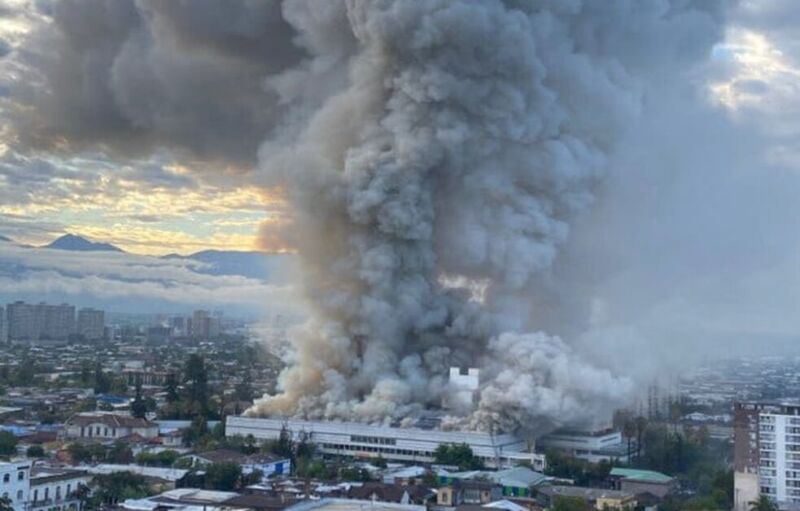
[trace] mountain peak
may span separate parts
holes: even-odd
[[[65,234],[44,247],[46,248],[75,251],[107,251],[122,252],[122,250],[115,246],[107,243],[92,242],[87,239],[77,235],[69,234]]]

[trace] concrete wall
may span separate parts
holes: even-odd
[[[748,472],[736,471],[734,474],[734,511],[749,511],[750,507],[749,502],[757,500],[759,496],[759,481],[758,474]]]

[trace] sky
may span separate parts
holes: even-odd
[[[260,170],[269,154],[294,136],[292,117],[304,115],[285,103],[291,93],[302,94],[312,109],[323,103],[329,90],[347,79],[335,55],[328,61],[307,58],[313,50],[331,46],[349,52],[354,42],[343,35],[314,36],[313,16],[302,17],[303,2],[243,2],[227,0],[157,2],[145,0],[0,0],[0,233],[24,244],[45,244],[63,233],[77,233],[142,255],[185,254],[209,248],[277,252],[293,250],[292,216],[281,185]],[[729,335],[795,338],[800,329],[796,306],[800,286],[798,217],[800,186],[800,8],[794,0],[745,0],[730,2],[719,38],[698,60],[685,90],[646,97],[647,114],[613,155],[609,176],[599,187],[591,212],[578,219],[554,269],[560,289],[541,293],[548,301],[572,289],[587,290],[585,343],[602,357],[600,337],[634,343],[643,333],[662,340],[680,336],[690,345],[700,338],[729,339]],[[187,295],[165,288],[130,290],[143,299],[160,293],[177,303]],[[316,66],[323,79],[298,83],[293,74]],[[46,290],[46,275],[35,285],[16,280],[30,292]],[[6,261],[18,261],[16,249],[0,249]],[[67,295],[80,283],[64,281],[59,289]],[[256,287],[249,289],[249,304],[260,301]],[[556,312],[542,322],[560,322]],[[662,342],[639,344],[649,350]],[[294,32],[304,22],[304,34]]]
[[[47,98],[64,78],[64,70],[50,60],[59,54],[41,34],[54,25],[70,31],[72,21],[51,2],[24,0],[5,0],[0,11],[0,48],[3,54],[4,92],[0,114],[0,181],[0,228],[2,234],[27,244],[43,244],[64,233],[76,233],[115,244],[125,250],[145,254],[189,253],[207,248],[278,251],[287,250],[287,243],[271,237],[259,240],[259,226],[280,223],[287,213],[280,188],[262,186],[252,177],[257,142],[231,143],[226,139],[220,154],[204,149],[186,156],[184,147],[177,150],[168,136],[193,137],[191,127],[169,125],[199,121],[164,119],[163,127],[156,117],[141,120],[141,130],[133,113],[119,126],[118,120],[92,119],[93,100],[101,110],[105,101],[125,102],[126,98],[110,99],[88,93],[78,102],[65,91],[62,105],[50,106]],[[724,38],[707,58],[715,70],[706,83],[709,100],[725,110],[733,122],[757,124],[773,137],[765,155],[773,163],[795,165],[799,150],[792,147],[798,98],[798,45],[793,24],[797,8],[787,0],[746,0],[733,10]],[[217,87],[216,78],[176,75],[175,80],[184,88],[189,80],[205,78],[208,87]],[[70,133],[58,124],[75,122],[96,125]],[[108,138],[102,133],[91,133],[92,128],[103,130],[103,121],[119,131]],[[39,109],[38,114],[52,119],[26,118],[24,110]],[[235,119],[221,119],[222,129],[236,130]],[[264,123],[257,119],[246,119],[242,131]],[[232,67],[232,77],[257,71]],[[110,39],[96,44],[110,47],[120,43]],[[204,93],[198,100],[209,100],[216,96]],[[47,112],[47,108],[64,107],[59,113]],[[50,121],[51,125],[37,127],[34,123]],[[222,58],[210,63],[227,66]],[[147,88],[129,94],[149,94]],[[74,116],[86,116],[86,121],[76,121]],[[176,33],[182,27],[167,27]],[[262,43],[255,41],[249,51]]]

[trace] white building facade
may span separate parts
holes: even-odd
[[[39,470],[34,467],[30,483],[29,497],[27,511],[80,511],[82,503],[77,494],[78,490],[81,486],[88,486],[91,478],[85,471],[64,469],[45,469]]]
[[[620,431],[605,430],[595,432],[563,431],[551,433],[537,440],[537,444],[540,448],[560,450],[573,457],[594,463],[617,460],[623,462],[628,462],[627,446],[624,442]]]
[[[26,511],[26,507],[29,497],[31,463],[26,461],[12,461],[8,462],[0,462],[0,497],[8,498],[15,511]]]
[[[800,504],[800,415],[794,415],[800,412],[800,407],[792,407],[781,411],[794,414],[770,412],[762,412],[759,416],[759,481],[760,493],[770,496],[779,503]]]
[[[296,438],[306,434],[322,453],[367,458],[383,457],[388,460],[429,463],[434,461],[434,453],[440,444],[467,444],[476,456],[481,458],[487,466],[505,465],[510,460],[533,459],[534,455],[526,450],[526,442],[511,434],[494,434],[481,432],[455,431],[368,425],[356,423],[273,419],[229,416],[226,423],[226,436],[251,435],[258,439],[277,439],[284,427]]]
[[[78,439],[98,441],[110,441],[130,436],[135,434],[144,438],[157,438],[159,429],[158,425],[145,419],[115,413],[101,412],[85,412],[74,415],[65,423],[64,436],[68,439]]]

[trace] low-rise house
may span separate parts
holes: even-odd
[[[12,407],[0,406],[0,421],[8,421],[13,420],[20,419],[24,418],[24,409],[20,407]]]
[[[121,439],[135,435],[147,439],[155,439],[158,435],[158,425],[145,419],[130,416],[116,413],[92,412],[75,414],[65,423],[64,432],[65,439],[111,441]]]
[[[471,504],[484,505],[502,498],[502,487],[500,484],[487,481],[455,479],[450,485],[440,487],[437,492],[436,505],[444,507],[455,507],[467,504]]]
[[[373,482],[351,487],[347,495],[349,499],[389,502],[393,502],[403,504],[414,504],[425,505],[428,501],[434,497],[435,493],[427,487],[418,485],[408,486],[404,486]]]
[[[192,511],[197,510],[220,509],[238,509],[226,505],[226,502],[240,495],[233,492],[216,491],[193,488],[183,488],[170,490],[144,499],[130,499],[120,503],[118,507],[125,510],[132,511],[181,510]]]
[[[384,483],[404,485],[415,484],[421,482],[427,471],[426,467],[416,466],[396,466],[385,469],[382,473],[382,479]]]
[[[162,491],[171,490],[180,487],[185,478],[189,472],[188,470],[173,468],[152,467],[130,464],[126,465],[120,464],[99,464],[84,467],[86,471],[92,475],[105,475],[120,472],[130,472],[145,477],[152,488],[158,491]]]
[[[440,484],[449,484],[456,480],[466,480],[475,479],[491,481],[501,485],[502,489],[502,495],[509,497],[527,497],[531,496],[531,489],[536,486],[545,482],[547,478],[542,474],[526,467],[515,467],[509,469],[494,471],[482,471],[448,472],[443,470],[438,472],[438,479]]]
[[[81,509],[81,502],[78,492],[78,487],[88,485],[89,477],[85,471],[33,465],[27,461],[0,462],[0,496],[8,498],[15,511],[65,511],[72,510],[77,511]]]
[[[227,508],[241,509],[245,509],[253,511],[280,511],[302,501],[304,499],[289,499],[277,497],[273,497],[256,494],[243,494],[228,500],[224,503]]]
[[[249,474],[256,470],[260,470],[265,478],[272,476],[287,475],[291,472],[291,461],[287,458],[280,457],[269,454],[262,454],[246,455],[240,452],[226,449],[219,449],[217,450],[187,455],[187,458],[192,459],[192,466],[200,467],[215,463],[225,463],[223,462],[235,463],[241,466],[243,474]]]
[[[614,510],[620,510],[633,509],[638,505],[634,494],[617,490],[602,489],[572,486],[546,485],[535,488],[537,501],[543,508],[550,508],[556,503],[559,498],[575,498],[584,500],[590,506],[600,511],[609,509]]]
[[[614,467],[609,474],[609,479],[613,488],[623,491],[635,494],[644,493],[649,493],[658,497],[662,498],[673,491],[677,485],[677,481],[672,477],[659,472],[646,470],[622,468]]]
[[[27,511],[79,511],[82,507],[82,502],[80,496],[80,487],[88,487],[90,477],[86,471],[33,465],[30,481],[29,503],[28,501]]]

